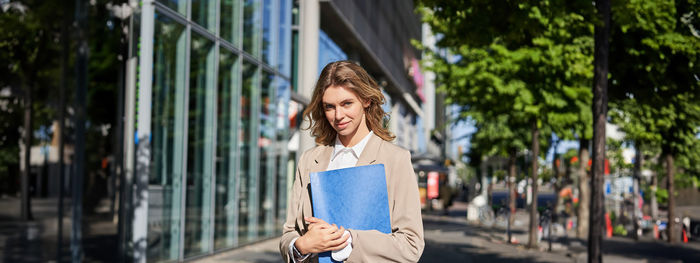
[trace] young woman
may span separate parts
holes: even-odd
[[[418,187],[409,152],[391,143],[394,137],[382,124],[385,113],[381,106],[385,100],[377,84],[360,66],[348,61],[339,61],[328,64],[322,71],[309,105],[303,114],[309,121],[312,134],[315,138],[317,146],[303,153],[299,159],[291,197],[280,243],[280,251],[286,262],[316,262],[318,253],[332,251],[332,258],[339,261],[356,262],[418,262],[424,247],[423,232]],[[384,164],[387,184],[392,233],[385,234],[375,230],[354,230],[332,225],[313,217],[308,185],[310,173],[371,164]]]

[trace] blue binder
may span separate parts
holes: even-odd
[[[362,230],[377,230],[383,233],[391,233],[391,226],[385,169],[383,164],[376,164],[314,173],[310,174],[311,197],[314,217],[319,218],[331,224],[342,226],[347,229]],[[331,251],[319,254],[319,262],[337,262],[331,259]]]

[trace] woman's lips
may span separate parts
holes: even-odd
[[[343,128],[347,127],[350,122],[346,122],[342,123],[338,123],[337,126],[338,129],[345,129]]]

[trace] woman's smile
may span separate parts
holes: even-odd
[[[336,124],[336,127],[340,130],[342,130],[346,128],[350,123],[350,121],[345,121],[347,122],[340,122]]]

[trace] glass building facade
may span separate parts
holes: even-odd
[[[151,2],[144,0],[144,5],[151,4],[153,8],[142,8],[140,18],[134,21],[134,27],[140,28],[140,41],[131,45],[138,60],[152,59],[151,68],[145,69],[149,63],[141,63],[139,67],[135,117],[137,121],[136,133],[135,184],[139,184],[138,178],[148,178],[144,186],[147,208],[136,208],[133,217],[132,229],[146,228],[145,243],[142,248],[135,242],[134,257],[145,252],[147,262],[176,261],[205,255],[279,235],[286,211],[290,157],[286,147],[290,136],[289,110],[291,91],[291,31],[292,0],[222,0],[216,1],[194,0],[159,0]],[[139,127],[144,119],[150,119],[149,127]],[[138,210],[147,211],[145,221]],[[132,235],[139,235],[136,229]]]

